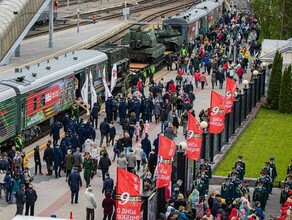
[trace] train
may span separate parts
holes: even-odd
[[[40,15],[35,23],[34,27],[33,28],[37,27],[36,26],[36,25],[41,24],[48,23],[49,21],[49,5]],[[58,15],[58,2],[59,1],[55,0],[53,2],[53,16],[54,18],[52,19],[56,20]]]
[[[152,63],[160,59],[164,54],[166,50],[175,51],[179,50],[182,46],[186,46],[190,43],[193,43],[194,39],[206,31],[217,23],[223,14],[225,6],[225,0],[216,0],[214,1],[205,1],[194,6],[186,11],[164,19],[162,21],[162,29],[150,30],[142,30],[141,27],[135,28],[131,28],[129,33],[125,35],[122,41],[122,45],[128,45],[130,52],[130,58],[132,61]]]
[[[59,115],[70,109],[74,102],[80,95],[80,91],[87,75],[91,72],[93,81],[93,85],[96,92],[100,92],[104,89],[102,82],[102,73],[105,68],[107,82],[110,82],[111,72],[112,67],[116,62],[118,66],[118,78],[122,79],[130,75],[131,55],[130,40],[129,45],[125,47],[124,45],[105,45],[101,47],[95,47],[88,50],[73,51],[60,56],[57,56],[44,62],[19,68],[1,75],[0,84],[0,146],[10,146],[14,144],[14,138],[17,133],[25,134],[27,131],[31,131],[36,126],[51,126]],[[190,41],[200,33],[205,28],[215,24],[222,14],[224,9],[223,1],[209,1],[201,3],[188,10],[188,11],[163,20],[163,29],[154,31],[144,31],[140,29],[133,30],[138,37],[134,36],[136,46],[143,40],[148,41],[149,47],[160,45],[159,56],[156,51],[150,49],[148,56],[151,60],[142,67],[147,69],[157,57],[162,56],[165,50],[170,48],[174,49],[173,44],[177,48]],[[117,90],[121,91],[121,84],[117,83]],[[27,137],[23,136],[25,143]],[[139,50],[143,56],[143,51]],[[156,42],[153,45],[151,41]]]

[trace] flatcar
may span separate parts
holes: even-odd
[[[14,137],[17,132],[22,133],[36,125],[50,126],[53,122],[56,115],[70,108],[76,98],[80,97],[80,91],[85,81],[87,75],[91,72],[95,90],[102,88],[102,74],[104,67],[107,74],[108,59],[107,55],[102,52],[94,50],[82,50],[65,54],[35,65],[29,66],[25,66],[25,68],[16,68],[15,71],[6,73],[1,75],[0,86],[0,144],[4,145],[3,142]]]
[[[171,17],[163,19],[163,25],[170,25],[173,29],[178,31],[182,34],[185,45],[186,44],[193,41],[199,34],[205,31],[217,22],[223,14],[224,0],[218,0],[214,1],[205,1],[194,6],[188,10]]]

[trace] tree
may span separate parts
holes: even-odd
[[[268,91],[267,104],[273,109],[278,109],[279,103],[279,97],[281,85],[283,60],[281,53],[280,54],[278,50],[277,51],[275,55],[272,67],[271,75],[270,77]]]
[[[292,75],[291,68],[291,63],[288,68],[286,67],[283,75],[281,85],[279,99],[279,111],[282,113],[289,113],[289,115],[292,111],[292,78],[291,80]]]

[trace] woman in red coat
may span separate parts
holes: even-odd
[[[140,93],[143,94],[143,86],[142,81],[140,78],[137,84],[137,88]]]
[[[102,202],[102,206],[104,210],[104,215],[103,220],[106,220],[107,217],[108,219],[109,220],[113,219],[111,218],[114,210],[115,201],[111,198],[111,195],[108,191],[106,194],[106,199],[105,197],[103,201]]]

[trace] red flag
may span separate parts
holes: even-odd
[[[190,113],[188,113],[188,128],[187,143],[186,156],[191,159],[196,160],[198,160],[200,156],[200,154],[202,143],[202,133],[203,133],[202,129],[200,125],[194,116]]]
[[[171,180],[172,166],[172,160],[175,153],[176,147],[176,146],[175,142],[161,135],[159,137],[159,149],[158,158],[157,173],[156,184],[156,188],[161,188],[167,186],[169,186]]]
[[[225,103],[225,114],[229,113],[230,112],[233,105],[233,103],[235,99],[235,94],[237,86],[235,81],[231,79],[228,77],[226,77],[226,86]]]
[[[224,128],[224,121],[225,117],[224,106],[224,100],[225,98],[215,91],[213,89],[211,92],[211,102],[210,106],[211,110],[209,122],[209,133],[213,134],[217,134],[221,132]]]
[[[161,157],[165,159],[172,159],[175,153],[176,147],[176,145],[174,141],[161,135],[159,137],[159,148],[158,157]]]
[[[132,173],[126,171],[118,167],[117,168],[117,189],[116,194],[116,219],[140,219],[141,217],[141,207],[140,186],[140,180],[138,176]]]

